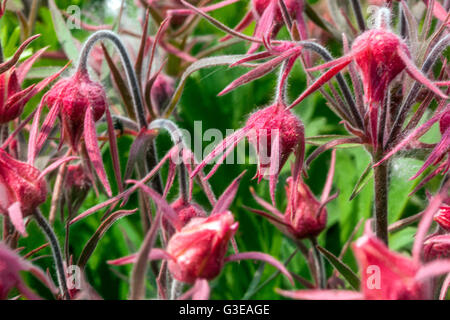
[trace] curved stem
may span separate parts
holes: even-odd
[[[121,39],[114,32],[107,30],[100,30],[91,35],[86,41],[81,51],[77,70],[81,72],[87,72],[87,62],[89,54],[96,42],[105,39],[110,40],[115,46],[120,53],[120,57],[126,73],[128,83],[131,89],[134,108],[139,125],[139,129],[147,128],[147,123],[143,100],[139,83],[128,53]],[[153,143],[149,148],[146,157],[148,168],[150,170],[158,163],[157,158],[156,145]],[[157,192],[162,193],[163,189],[160,175],[158,174],[152,182],[154,187]]]
[[[55,263],[57,274],[58,282],[63,298],[69,300],[70,296],[67,285],[63,262],[62,252],[59,243],[55,234],[53,230],[45,218],[39,210],[40,209],[36,209],[33,214],[38,224],[46,236],[49,241]]]
[[[125,70],[127,78],[132,94],[133,103],[137,119],[138,119],[140,128],[146,127],[147,123],[145,113],[144,106],[139,83],[128,53],[121,39],[114,32],[107,30],[100,30],[91,35],[86,41],[81,51],[77,71],[83,72],[87,72],[87,63],[89,54],[96,42],[106,38],[112,42],[119,52],[121,60]]]
[[[164,129],[168,131],[174,144],[179,147],[179,166],[178,164],[179,172],[179,182],[180,192],[182,199],[187,203],[189,199],[189,193],[188,182],[189,178],[187,170],[182,158],[183,156],[183,150],[185,147],[182,133],[176,124],[170,120],[164,119],[158,119],[151,122],[148,129]]]

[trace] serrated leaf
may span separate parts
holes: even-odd
[[[359,290],[360,285],[360,281],[357,275],[345,264],[341,261],[334,255],[330,252],[324,248],[318,245],[317,248],[324,256],[335,268],[349,283],[354,289]]]

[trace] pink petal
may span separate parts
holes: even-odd
[[[324,203],[329,197],[329,196],[331,189],[334,175],[336,158],[336,149],[332,150],[331,161],[330,167],[328,173],[327,178],[321,197],[321,203]]]
[[[287,108],[289,109],[293,107],[299,103],[309,95],[316,91],[344,68],[351,62],[351,59],[340,64],[338,64],[326,72],[322,75],[308,88]]]
[[[277,292],[282,295],[293,299],[306,300],[360,300],[364,299],[363,293],[347,290],[303,290],[293,291],[279,290],[278,288]]]
[[[136,183],[143,191],[149,195],[163,213],[168,220],[172,223],[176,230],[180,230],[182,226],[181,222],[178,218],[178,216],[174,210],[161,195],[140,181],[132,180],[128,180],[127,183]]]
[[[221,96],[229,92],[242,85],[252,81],[261,77],[272,71],[275,67],[282,63],[283,61],[299,51],[299,47],[295,47],[286,51],[277,57],[271,60],[260,65],[242,76],[235,80],[217,95]]]
[[[99,178],[103,185],[108,196],[112,197],[112,192],[103,163],[101,152],[98,144],[96,131],[94,118],[92,108],[88,106],[86,113],[84,123],[84,136],[87,153],[92,164]]]
[[[43,48],[38,51],[32,56],[23,62],[22,62],[20,66],[16,68],[16,73],[18,78],[18,82],[22,84],[25,79],[26,75],[29,71],[36,60],[45,52],[48,47],[48,46]]]
[[[25,231],[25,226],[22,212],[20,202],[14,202],[8,209],[8,214],[10,218],[12,223],[18,232],[25,237],[27,236],[26,229]]]
[[[415,277],[416,281],[421,281],[438,276],[443,274],[450,273],[450,259],[445,259],[447,260],[436,260],[425,265],[420,268]]]
[[[445,300],[448,290],[450,287],[450,272],[446,277],[442,285],[442,286],[439,297],[440,300]]]
[[[195,168],[190,177],[193,178],[201,170],[212,160],[218,156],[223,153],[223,151],[228,149],[232,145],[236,146],[245,136],[250,129],[249,127],[244,129],[240,129],[235,132],[223,140],[222,143],[218,145],[215,149],[207,155],[199,165]]]
[[[211,212],[211,215],[224,212],[225,211],[227,211],[234,199],[238,189],[240,181],[245,174],[247,172],[244,170],[238,177],[234,179],[232,183],[230,184],[217,201],[214,207]]]
[[[197,8],[200,10],[204,12],[208,12],[213,11],[234,3],[239,1],[241,0],[226,0],[204,7]],[[196,12],[189,9],[178,9],[176,10],[172,10],[171,9],[170,14],[181,15],[189,15]]]
[[[167,260],[174,259],[170,254],[165,251],[161,249],[155,248],[153,248],[150,252],[148,256],[148,261],[155,260],[160,260],[165,259]],[[137,253],[131,255],[116,259],[107,261],[108,264],[121,266],[122,265],[132,264],[136,262],[137,257]]]
[[[399,56],[405,64],[406,68],[406,70],[408,73],[412,78],[426,86],[426,87],[432,91],[441,98],[444,99],[448,99],[448,96],[441,92],[438,87],[431,82],[414,64],[407,55],[401,48],[399,45],[397,52]]]
[[[282,263],[271,256],[267,254],[260,252],[246,252],[242,253],[239,253],[229,256],[225,259],[226,262],[242,260],[250,260],[248,259],[254,260],[258,260],[263,261],[269,264],[270,264],[276,268],[283,274],[288,278],[292,285],[294,285],[294,283],[293,279],[291,275],[284,265]]]
[[[424,212],[421,220],[418,226],[414,243],[412,251],[412,255],[414,259],[417,263],[420,261],[424,240],[429,229],[432,223],[434,214],[438,211],[443,201],[444,196],[440,192],[431,199],[427,208]]]

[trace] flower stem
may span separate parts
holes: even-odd
[[[58,282],[60,289],[63,298],[69,300],[70,297],[66,281],[65,273],[64,269],[63,260],[61,249],[56,236],[53,230],[41,212],[38,209],[34,211],[34,216],[38,224],[46,236],[49,241],[55,263],[57,274]]]
[[[313,237],[310,238],[311,244],[316,272],[317,285],[318,285],[320,289],[326,289],[327,282],[324,261],[322,256],[317,248],[317,238]]]
[[[374,206],[375,216],[375,229],[377,237],[381,240],[388,246],[388,169],[389,161],[385,161],[377,167],[374,167],[374,192],[375,202]],[[383,156],[381,152],[377,152],[373,158],[374,162],[375,163],[379,162]]]
[[[87,63],[89,54],[96,42],[105,39],[110,40],[118,50],[127,78],[127,79],[132,95],[134,110],[139,124],[139,128],[142,129],[147,127],[147,123],[143,100],[141,92],[141,88],[135,71],[131,62],[130,57],[120,37],[113,32],[108,30],[100,30],[91,35],[86,41],[81,51],[77,70],[81,72],[87,72]],[[158,163],[157,158],[156,145],[153,143],[149,148],[146,157],[148,168],[149,171]],[[155,190],[160,193],[163,191],[161,178],[159,174],[152,181]]]

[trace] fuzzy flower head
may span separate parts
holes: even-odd
[[[40,298],[27,287],[21,276],[20,272],[25,271],[29,271],[44,283],[49,288],[56,293],[57,290],[51,280],[46,276],[44,272],[19,256],[19,255],[9,248],[4,244],[0,242],[0,300],[6,300],[10,291],[14,288],[17,288],[24,297],[31,300],[39,300]]]
[[[62,79],[55,84],[46,96],[45,102],[50,109],[55,108],[59,110],[59,115],[62,121],[63,133],[69,140],[72,148],[77,151],[79,146],[80,140],[83,135],[85,118],[88,109],[92,110],[94,121],[98,121],[103,115],[107,107],[107,103],[105,91],[101,85],[91,80],[87,73],[78,71],[72,76],[68,78]]]
[[[291,154],[295,153],[298,163],[303,162],[304,140],[304,127],[302,123],[291,111],[287,110],[283,103],[279,102],[257,111],[249,117],[244,127],[238,130],[233,134],[229,136],[209,154],[204,159],[195,169],[191,175],[191,177],[195,176],[204,166],[219,155],[221,156],[214,167],[206,177],[206,179],[210,178],[216,171],[226,157],[241,140],[247,138],[250,144],[255,148],[258,161],[258,166],[255,178],[259,181],[263,178],[270,180],[270,191],[273,203],[276,184],[279,173]]]
[[[227,251],[229,241],[236,231],[239,223],[235,222],[232,213],[228,211],[223,213],[218,214],[205,218],[195,218],[178,232],[173,235],[168,244],[167,251],[173,258],[169,263],[168,267],[174,278],[183,282],[192,283],[199,279],[205,279],[210,280],[216,277],[222,269]]]
[[[47,188],[45,180],[41,175],[40,171],[34,167],[26,163],[17,160],[13,158],[1,148],[0,151],[0,213],[9,216],[13,224],[21,234],[26,235],[24,222],[23,218],[32,214],[35,209],[46,200],[47,194]]]
[[[106,112],[106,117],[108,125],[108,135],[111,148],[115,145],[115,136],[111,133],[113,125],[111,116],[108,109],[108,105],[106,95],[102,85],[91,80],[86,69],[78,69],[71,77],[65,78],[60,80],[44,95],[34,117],[32,128],[30,134],[30,139],[28,153],[29,158],[28,161],[31,165],[39,153],[50,133],[58,115],[61,122],[62,129],[60,143],[61,144],[67,139],[71,148],[75,153],[79,151],[82,138],[86,147],[87,154],[91,163],[103,185],[108,195],[111,195],[111,189],[102,160],[100,148],[97,139],[95,124]],[[50,110],[42,125],[41,131],[39,132],[39,121],[43,108],[46,104]]]

